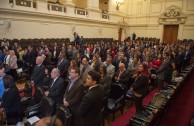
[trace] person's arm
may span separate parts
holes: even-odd
[[[81,101],[84,94],[84,86],[82,85],[81,84],[78,88],[78,89],[75,93],[74,99],[73,97],[71,100],[67,101],[68,102],[70,106],[78,103]]]

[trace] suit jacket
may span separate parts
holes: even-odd
[[[83,80],[82,82],[81,78],[78,78],[74,83],[70,89],[69,90],[70,84],[67,86],[64,97],[69,104],[71,109],[74,110],[72,109],[77,109],[81,102],[82,98],[84,94],[84,89]]]
[[[103,79],[102,76],[99,83],[101,84],[104,89],[105,93],[108,94],[110,92],[112,80],[109,75],[106,75]]]
[[[125,85],[126,86],[130,85],[129,84],[129,78],[130,78],[128,70],[126,70],[121,74],[119,82]],[[120,73],[120,70],[118,70],[115,77],[118,77]]]
[[[31,80],[33,80],[36,87],[36,85],[41,85],[45,74],[45,67],[42,63],[38,68],[38,65],[35,66],[31,76]]]
[[[145,76],[144,75],[140,75],[135,81],[132,86],[133,90],[137,93],[143,96],[148,92],[148,83],[149,79]]]
[[[92,67],[89,65],[87,65],[83,73],[82,72],[84,66],[82,65],[81,64],[80,69],[81,74],[80,74],[83,81],[85,83],[88,73],[88,72],[92,70]]]
[[[10,56],[9,67],[11,69],[17,69],[18,68],[17,61],[17,57],[15,56],[11,57]]]
[[[84,95],[84,86],[82,81],[81,78],[78,78],[71,87],[69,90],[69,88],[71,83],[67,86],[64,97],[65,99],[69,104],[70,109],[73,115],[73,120],[72,118],[71,126],[80,126],[80,118],[78,113],[78,109],[81,103],[82,99]]]
[[[97,85],[97,86],[90,89],[89,90],[85,95],[83,98],[83,99],[79,108],[79,111],[81,119],[81,126],[101,126],[102,115],[101,111],[103,107],[103,99],[105,95],[104,92],[103,88],[99,85]]]
[[[12,125],[10,124],[14,125],[19,121],[21,121],[22,117],[21,111],[22,112],[20,100],[19,92],[17,88],[18,87],[11,87],[13,88],[9,88],[6,92],[4,92],[2,99],[2,103],[0,107],[1,109],[1,107],[5,109],[6,111],[6,113],[8,124]]]
[[[106,67],[107,71],[107,75],[109,75],[111,79],[114,77],[115,73],[115,66],[114,66],[111,64],[107,66],[107,65],[108,64],[104,63]]]
[[[53,84],[53,79],[50,84],[49,92],[48,96],[54,101],[57,103],[62,104],[63,102],[63,94],[64,96],[66,86],[64,81],[63,78],[59,77],[58,77]]]
[[[67,76],[68,69],[69,65],[69,61],[68,60],[64,58],[62,62],[60,60],[57,62],[60,62],[58,66],[57,66],[60,71],[62,77],[66,78]]]
[[[171,60],[167,59],[163,61],[160,67],[157,72],[158,76],[158,79],[162,80],[166,79],[164,78],[166,73],[167,73],[168,69],[170,66],[170,61]]]
[[[28,64],[29,65],[30,65],[34,66],[35,64],[36,54],[33,50],[27,53],[26,61]]]

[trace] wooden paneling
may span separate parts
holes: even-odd
[[[177,25],[165,25],[164,28],[164,33],[163,40],[168,43],[170,44],[177,41],[178,34],[178,30],[179,26]]]

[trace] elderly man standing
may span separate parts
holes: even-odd
[[[35,66],[31,76],[31,80],[34,85],[36,86],[41,85],[42,82],[44,77],[45,67],[42,63],[43,63],[43,58],[40,56],[39,55],[36,59],[36,66]]]
[[[60,70],[58,68],[54,68],[51,73],[51,76],[52,80],[50,84],[49,90],[45,92],[45,96],[48,96],[49,97],[54,101],[59,104],[62,104],[63,102],[63,97],[65,90],[66,85],[65,84],[63,78],[60,77]]]

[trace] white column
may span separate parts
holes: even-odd
[[[99,0],[87,0],[87,8],[90,9],[99,10]]]
[[[67,15],[74,15],[75,13],[74,14],[75,8],[75,4],[73,4],[72,0],[66,0],[66,4],[65,2],[66,7],[66,11]]]
[[[161,24],[159,26],[159,37],[161,43],[163,40],[163,38],[164,26],[165,25]]]
[[[183,39],[183,36],[184,24],[180,24],[179,26],[178,35],[178,39],[181,40]]]
[[[115,2],[114,4],[114,0],[109,0],[109,1],[108,5],[109,3],[108,8],[109,13],[113,13],[117,12]]]

